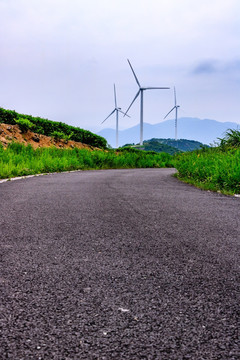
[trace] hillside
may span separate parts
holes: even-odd
[[[94,149],[92,146],[71,140],[55,139],[52,137],[41,134],[35,133],[29,130],[26,132],[21,131],[18,125],[12,125],[0,123],[0,143],[5,147],[10,143],[14,141],[26,145],[30,144],[34,149],[41,147],[49,147],[53,146],[57,148],[65,148]]]
[[[29,129],[40,135],[51,136],[57,133],[62,135],[62,138],[64,138],[96,147],[105,149],[107,147],[107,143],[106,139],[102,137],[87,130],[82,129],[78,127],[71,126],[61,122],[58,122],[38,117],[34,117],[30,115],[20,114],[14,111],[0,108],[0,123],[11,125],[15,125],[20,123],[23,123],[25,130]]]

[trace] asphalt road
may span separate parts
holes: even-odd
[[[0,184],[0,219],[1,241],[0,306],[1,310],[0,359],[28,360],[53,359],[167,359],[240,359],[239,326],[239,297],[240,199],[203,191],[182,183],[172,176],[173,169],[138,169],[124,170],[89,171],[42,176]]]

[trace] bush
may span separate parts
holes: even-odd
[[[51,133],[51,137],[52,137],[57,141],[61,140],[59,139],[64,139],[64,135],[65,136],[63,132],[56,131],[53,131],[52,135]]]
[[[16,119],[16,124],[19,126],[20,130],[24,133],[33,128],[34,128],[34,124],[30,121],[28,119],[22,118],[20,117],[17,121]]]
[[[240,147],[240,130],[232,129],[226,130],[224,138],[219,138],[220,142],[220,147],[224,148],[229,147]]]

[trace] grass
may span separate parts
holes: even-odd
[[[0,144],[0,178],[6,178],[51,172],[58,172],[74,170],[103,169],[132,168],[149,168],[172,167],[172,157],[168,154],[163,153],[159,154],[151,152],[144,152],[136,150],[132,151],[125,150],[117,152],[113,150],[109,151],[92,151],[84,149],[70,149],[44,148],[33,149],[30,145],[26,146],[25,145],[13,142],[4,149]]]
[[[211,148],[205,148],[192,152],[179,155],[175,157],[175,166],[178,171],[177,177],[187,182],[206,190],[219,191],[225,194],[240,194],[240,131],[230,129],[226,131],[224,138],[220,139],[219,147]]]
[[[130,148],[123,148],[116,150],[103,151],[99,150],[92,151],[84,149],[77,149],[39,148],[35,150],[29,145],[27,146],[17,143],[11,143],[5,150],[0,144],[0,178],[6,178],[51,172],[57,172],[75,170],[101,169],[146,168],[154,168],[175,167],[178,171],[177,178],[206,190],[219,191],[226,194],[240,194],[240,135],[238,131],[233,131],[229,130],[221,141],[219,147],[209,148],[205,148],[172,156],[166,153],[156,153],[152,151],[143,151]]]
[[[176,156],[174,162],[175,166],[178,171],[177,178],[206,190],[219,191],[226,194],[240,194],[240,148],[228,148],[216,147],[218,148],[213,148],[198,150],[193,152],[181,154]]]

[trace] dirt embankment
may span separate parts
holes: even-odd
[[[83,149],[83,148],[91,150],[97,149],[93,147],[79,142],[76,142],[71,140],[67,141],[62,139],[63,140],[55,140],[54,138],[32,132],[29,129],[26,133],[21,131],[18,125],[11,125],[0,123],[0,143],[5,147],[10,143],[14,141],[20,143],[22,143],[26,145],[30,144],[34,149],[41,147],[49,147],[53,146],[59,148],[78,148]]]

